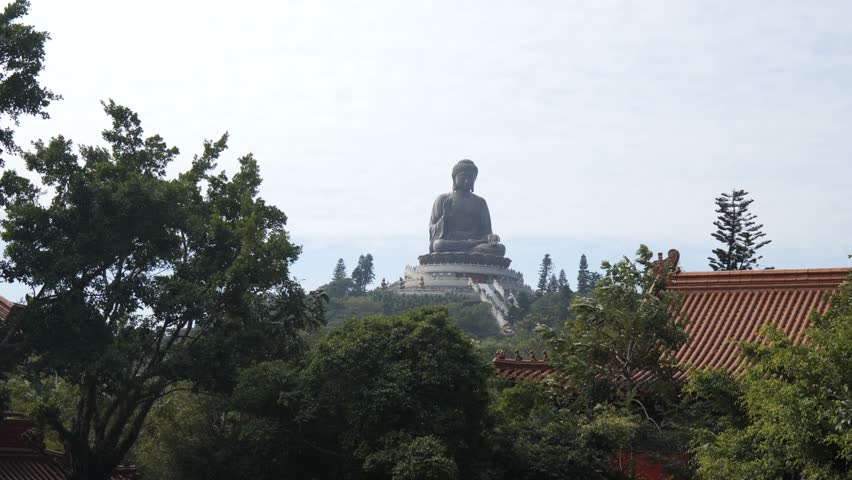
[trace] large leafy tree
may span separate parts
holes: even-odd
[[[607,406],[591,409],[580,408],[566,400],[559,385],[530,382],[522,382],[499,392],[491,410],[494,426],[489,439],[495,453],[493,468],[490,477],[511,480],[534,480],[543,478],[584,480],[625,478],[618,472],[614,471],[612,461],[615,452],[624,447],[639,428],[639,418]]]
[[[376,316],[347,322],[335,328],[312,348],[303,362],[263,362],[243,371],[238,386],[225,407],[201,398],[187,408],[181,404],[158,411],[157,429],[143,442],[146,465],[160,471],[163,464],[171,465],[170,474],[158,473],[163,478],[202,479],[273,479],[277,478],[354,479],[438,479],[473,478],[478,470],[482,423],[488,400],[486,381],[488,373],[469,340],[450,324],[445,309],[426,307],[397,316]],[[188,431],[189,442],[175,432]],[[217,415],[203,414],[212,406]]]
[[[756,215],[747,210],[754,200],[747,198],[749,192],[733,189],[730,194],[724,192],[715,200],[717,207],[716,211],[719,215],[714,223],[717,229],[712,235],[717,241],[722,242],[723,246],[712,251],[715,257],[708,257],[710,267],[715,271],[724,270],[751,270],[758,266],[758,261],[763,257],[757,254],[757,250],[769,244],[772,240],[761,240],[767,235],[762,232],[763,225],[756,222]]]
[[[744,375],[738,378],[719,371],[697,372],[685,390],[694,407],[710,413],[694,427],[692,451],[697,465],[697,477],[704,479],[724,478],[748,480],[758,478],[798,479],[807,480],[848,479],[852,470],[852,339],[852,282],[845,282],[832,297],[829,310],[823,315],[814,314],[805,343],[797,345],[777,329],[765,327],[759,342],[744,345],[743,353],[751,365]]]
[[[456,468],[463,479],[470,476],[480,436],[481,423],[487,403],[485,383],[487,372],[469,340],[450,323],[445,309],[427,307],[396,317],[374,317],[346,323],[319,343],[309,359],[305,380],[310,391],[314,408],[311,425],[318,443],[340,452],[371,474],[371,478],[450,478]],[[393,472],[408,469],[409,453],[420,449],[429,452],[440,470],[429,476],[397,476]]]
[[[638,379],[643,376],[655,378],[655,388],[668,384],[676,371],[672,355],[686,340],[684,328],[685,319],[676,322],[680,307],[679,293],[661,288],[664,278],[651,263],[652,253],[642,244],[635,261],[625,258],[615,263],[603,262],[604,275],[589,296],[576,298],[571,306],[576,318],[568,330],[561,335],[550,335],[558,364],[562,370],[572,378],[571,385],[584,395],[592,395],[592,402],[608,398],[630,403],[638,398]],[[603,393],[604,397],[593,398],[595,392]]]
[[[45,42],[50,38],[46,32],[36,30],[33,26],[22,24],[18,21],[27,14],[30,4],[28,0],[17,0],[5,6],[0,16],[0,121],[17,125],[21,115],[38,115],[44,118],[48,116],[45,110],[51,101],[61,98],[40,85],[37,78],[43,67]],[[0,127],[0,155],[16,148],[11,126]],[[0,168],[4,165],[0,156]]]
[[[75,154],[71,141],[59,136],[48,143],[37,142],[33,151],[23,155],[28,167],[52,195],[42,198],[37,187],[11,170],[4,172],[2,238],[7,244],[0,271],[5,280],[20,282],[32,288],[20,336],[32,355],[19,369],[29,378],[55,377],[74,388],[71,412],[63,412],[64,405],[45,400],[33,412],[41,425],[56,432],[66,451],[69,478],[105,479],[133,445],[152,407],[178,382],[191,381],[194,388],[206,391],[229,391],[237,381],[239,368],[266,359],[285,357],[299,350],[298,331],[321,319],[323,304],[292,281],[288,269],[301,250],[289,241],[284,213],[257,197],[261,181],[257,164],[251,154],[241,158],[239,171],[232,177],[213,171],[228,137],[205,143],[203,153],[194,158],[189,169],[174,178],[166,177],[166,169],[179,153],[156,135],[145,138],[138,115],[111,101],[103,106],[113,125],[102,133],[108,147],[84,146]]]
[[[651,253],[644,245],[639,248],[635,262],[626,257],[617,263],[603,262],[604,275],[589,295],[577,297],[570,306],[576,318],[560,332],[543,328],[553,365],[565,380],[565,388],[558,389],[556,410],[565,410],[564,414],[594,419],[606,413],[600,420],[625,427],[632,425],[632,431],[619,430],[620,443],[617,448],[623,451],[675,451],[686,446],[684,441],[670,426],[673,421],[681,385],[675,376],[674,352],[686,341],[683,318],[678,319],[681,303],[679,293],[661,289],[667,267],[657,268],[651,261]],[[617,452],[614,447],[608,451],[611,456]]]

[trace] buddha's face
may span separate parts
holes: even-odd
[[[476,177],[467,172],[461,172],[457,173],[453,178],[453,187],[454,191],[461,191],[470,192],[473,190],[474,184]]]

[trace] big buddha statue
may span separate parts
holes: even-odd
[[[470,160],[465,159],[458,162],[452,169],[453,191],[439,195],[434,202],[430,220],[430,253],[475,253],[503,257],[505,253],[505,246],[499,243],[501,239],[492,232],[490,213],[485,200],[473,193],[474,187],[478,172],[476,165]]]

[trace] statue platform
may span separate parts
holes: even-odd
[[[511,259],[504,257],[478,253],[456,252],[447,252],[445,253],[432,253],[419,256],[418,258],[420,265],[458,264],[485,265],[506,268],[511,264]]]
[[[452,253],[433,253],[419,256],[419,265],[406,267],[402,278],[388,287],[399,294],[437,294],[454,293],[478,296],[476,289],[472,289],[473,284],[499,285],[499,290],[507,295],[523,291],[530,294],[529,289],[524,283],[522,274],[507,267],[512,261],[508,258],[482,254],[456,252]]]

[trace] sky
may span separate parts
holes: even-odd
[[[42,83],[65,98],[49,106],[50,119],[24,118],[15,136],[20,144],[61,134],[81,145],[103,144],[99,133],[109,125],[100,103],[110,98],[138,112],[147,134],[159,134],[183,153],[169,173],[185,169],[204,141],[230,132],[230,148],[218,166],[234,174],[239,156],[253,152],[264,176],[261,196],[287,213],[289,233],[304,250],[291,272],[310,290],[328,281],[338,257],[353,268],[360,254],[373,253],[378,278],[396,279],[428,249],[428,217],[434,197],[451,189],[451,168],[461,158],[471,158],[480,168],[475,192],[487,200],[494,226],[516,268],[533,284],[545,252],[574,280],[580,255],[587,254],[590,265],[632,254],[641,242],[655,251],[680,250],[683,270],[708,270],[717,195],[732,189],[745,189],[755,201],[751,207],[772,243],[761,250],[761,265],[779,268],[849,267],[852,239],[852,1],[514,1],[174,1],[34,1],[27,22],[51,33]],[[1,285],[3,295],[16,299],[25,293],[18,285]],[[5,167],[23,170],[22,162],[11,157]]]

